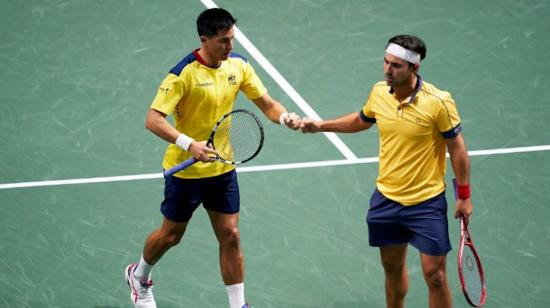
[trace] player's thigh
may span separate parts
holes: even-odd
[[[385,272],[400,272],[404,270],[406,262],[406,258],[407,248],[408,244],[403,244],[383,246],[379,248],[380,252],[381,261]]]
[[[428,255],[437,256],[445,256],[452,248],[450,241],[448,232],[447,205],[444,192],[436,196],[417,205],[406,207],[401,213],[403,220],[403,225],[410,231],[411,237],[410,243],[421,252]]]
[[[206,186],[203,179],[182,179],[174,176],[165,178],[164,201],[161,204],[161,212],[167,220],[177,223],[181,223],[188,222],[196,209],[202,201],[203,196],[206,192]]]
[[[367,215],[367,220],[369,239],[369,245],[375,247],[380,247],[393,246],[408,243],[411,237],[410,231],[402,225],[400,214],[404,207],[404,206],[394,201],[387,198],[380,192],[376,188],[370,200],[370,206]]]
[[[203,207],[211,212],[216,212],[226,214],[237,214],[240,210],[240,196],[236,170],[234,170],[227,173],[212,178],[206,179],[208,188],[203,197]]]

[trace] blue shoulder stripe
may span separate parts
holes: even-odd
[[[193,53],[190,53],[185,57],[175,66],[170,70],[170,74],[171,73],[178,76],[180,75],[185,66],[195,61],[197,61],[197,59]]]
[[[460,124],[458,124],[458,125],[448,131],[444,132],[442,132],[443,137],[446,139],[453,138],[455,137],[461,132],[462,128]]]
[[[240,58],[244,60],[244,62],[248,62],[247,58],[239,54],[232,52],[231,52],[229,56],[229,57],[234,58]]]
[[[375,123],[376,123],[376,118],[371,118],[366,116],[363,112],[363,110],[361,110],[359,111],[360,117],[364,122]]]

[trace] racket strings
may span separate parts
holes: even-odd
[[[472,302],[476,304],[480,304],[482,300],[482,295],[483,289],[482,280],[476,257],[473,251],[469,246],[465,246],[463,252],[461,264],[464,281],[467,294],[469,298]]]
[[[221,121],[214,135],[213,145],[222,160],[234,162],[243,162],[253,157],[257,152],[261,146],[263,138],[263,134],[258,122],[253,116],[245,112],[234,112]]]

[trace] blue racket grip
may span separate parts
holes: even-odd
[[[193,156],[185,161],[163,172],[164,177],[167,177],[172,175],[177,172],[181,171],[197,162],[197,161]]]

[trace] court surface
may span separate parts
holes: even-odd
[[[197,0],[175,1],[68,1],[6,0],[0,4],[1,63],[0,108],[0,307],[129,307],[128,290],[121,277],[125,265],[138,259],[146,235],[159,225],[163,183],[160,174],[160,163],[166,144],[145,130],[143,119],[157,87],[169,69],[199,44],[194,19],[210,3]],[[488,299],[486,307],[550,307],[549,220],[550,162],[550,62],[549,1],[540,1],[398,1],[297,1],[219,0],[216,4],[232,12],[244,37],[238,35],[234,50],[248,57],[272,95],[298,114],[328,118],[360,110],[373,84],[382,79],[382,55],[388,37],[407,32],[424,38],[429,50],[420,72],[424,79],[453,94],[463,121],[464,133],[471,156],[474,211],[470,231],[482,257],[487,275]],[[357,134],[303,135],[266,122],[266,143],[259,157],[239,170],[242,204],[240,228],[245,255],[247,300],[256,307],[333,308],[384,307],[383,275],[377,249],[368,247],[365,214],[377,174],[378,139],[376,129]],[[206,215],[201,208],[195,215],[180,246],[168,252],[153,271],[158,307],[227,307],[227,298],[219,273],[217,244]],[[416,252],[411,246],[408,256],[410,279],[407,307],[427,307],[427,294]],[[455,307],[468,307],[460,291],[456,268],[459,226],[449,213],[453,251],[449,254],[448,269]],[[240,96],[237,106],[254,109],[253,105]]]

